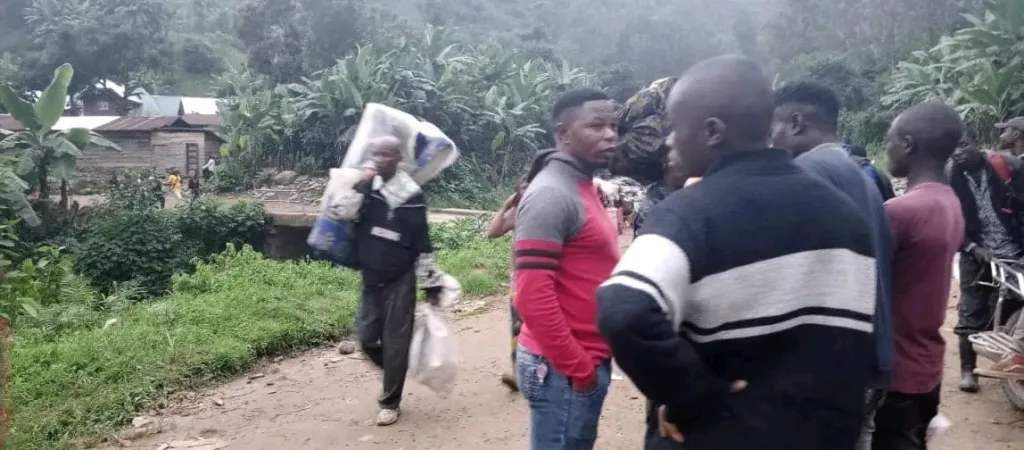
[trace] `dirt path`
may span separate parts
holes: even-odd
[[[416,450],[420,449],[483,450],[526,449],[526,403],[499,385],[498,375],[509,366],[508,356],[507,315],[503,299],[491,299],[486,312],[453,323],[460,336],[462,364],[456,391],[449,399],[441,399],[411,380],[407,386],[402,420],[393,427],[381,428],[371,425],[377,410],[375,399],[380,386],[378,374],[367,361],[355,357],[341,357],[332,349],[315,350],[256,370],[266,376],[254,379],[244,377],[198,395],[196,399],[160,420],[166,431],[134,442],[127,448],[157,450],[165,443],[202,437],[228,444],[227,449],[264,450],[301,449]],[[934,450],[1001,450],[1024,449],[1024,415],[1011,409],[994,383],[984,381],[982,393],[971,396],[956,391],[957,372],[955,351],[949,347],[942,410],[954,423],[950,433],[935,443]],[[643,399],[628,380],[614,381],[602,417],[598,449],[641,449]]]

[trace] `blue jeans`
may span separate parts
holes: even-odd
[[[529,403],[530,413],[530,450],[592,450],[597,437],[599,419],[611,379],[610,362],[605,362],[597,367],[598,379],[597,386],[591,393],[578,393],[572,390],[568,379],[555,371],[548,361],[520,346],[517,350],[516,369],[520,392]]]

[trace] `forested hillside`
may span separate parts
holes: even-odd
[[[517,174],[528,150],[548,144],[543,117],[553,94],[571,84],[599,85],[621,101],[655,78],[677,74],[696,61],[715,54],[738,52],[759,59],[780,82],[801,77],[823,78],[841,93],[848,111],[844,115],[844,138],[867,145],[878,143],[894,108],[931,96],[944,98],[987,125],[1021,109],[1020,57],[1024,3],[1017,0],[738,0],[532,0],[518,4],[493,0],[167,0],[7,0],[0,8],[0,79],[29,90],[44,87],[57,64],[71,62],[77,70],[70,89],[73,93],[103,78],[157,93],[219,96],[228,100],[225,114],[232,140],[226,149],[234,161],[234,184],[243,183],[257,167],[271,165],[317,172],[338,162],[364,102],[377,101],[401,106],[438,124],[462,146],[467,157],[445,180],[455,190],[461,183],[498,184]]]

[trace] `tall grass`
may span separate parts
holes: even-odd
[[[230,250],[197,267],[193,274],[175,276],[172,293],[163,299],[132,305],[117,311],[116,316],[103,320],[89,314],[87,323],[61,327],[59,332],[50,327],[38,326],[15,330],[15,343],[12,353],[11,403],[14,410],[14,425],[8,440],[9,448],[24,450],[62,449],[102,436],[128,424],[138,411],[159,405],[170,392],[195,388],[245,372],[260,358],[330,342],[349,333],[357,309],[359,282],[357,274],[319,262],[274,262],[251,250]],[[482,241],[479,235],[460,235],[480,226],[469,221],[434,228],[440,266],[460,280],[467,297],[498,293],[509,272],[509,240]],[[466,236],[458,247],[443,244],[459,240],[456,236]]]

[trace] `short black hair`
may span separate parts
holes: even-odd
[[[825,128],[829,131],[834,132],[838,129],[838,119],[841,103],[835,91],[825,84],[811,80],[804,80],[784,85],[775,91],[774,100],[775,107],[778,108],[789,105],[799,105],[807,108],[802,113],[808,121],[815,125]]]
[[[936,100],[923,102],[913,106],[902,113],[894,125],[898,135],[910,135],[914,142],[925,154],[942,161],[950,157],[958,146],[966,128],[961,118],[954,109],[942,102]]]
[[[864,147],[852,144],[848,144],[846,147],[850,155],[865,158],[867,158],[867,152]]]
[[[583,106],[585,103],[593,101],[606,101],[611,99],[605,92],[592,88],[577,88],[565,92],[557,98],[552,110],[552,120],[556,123],[562,121],[566,112]]]

